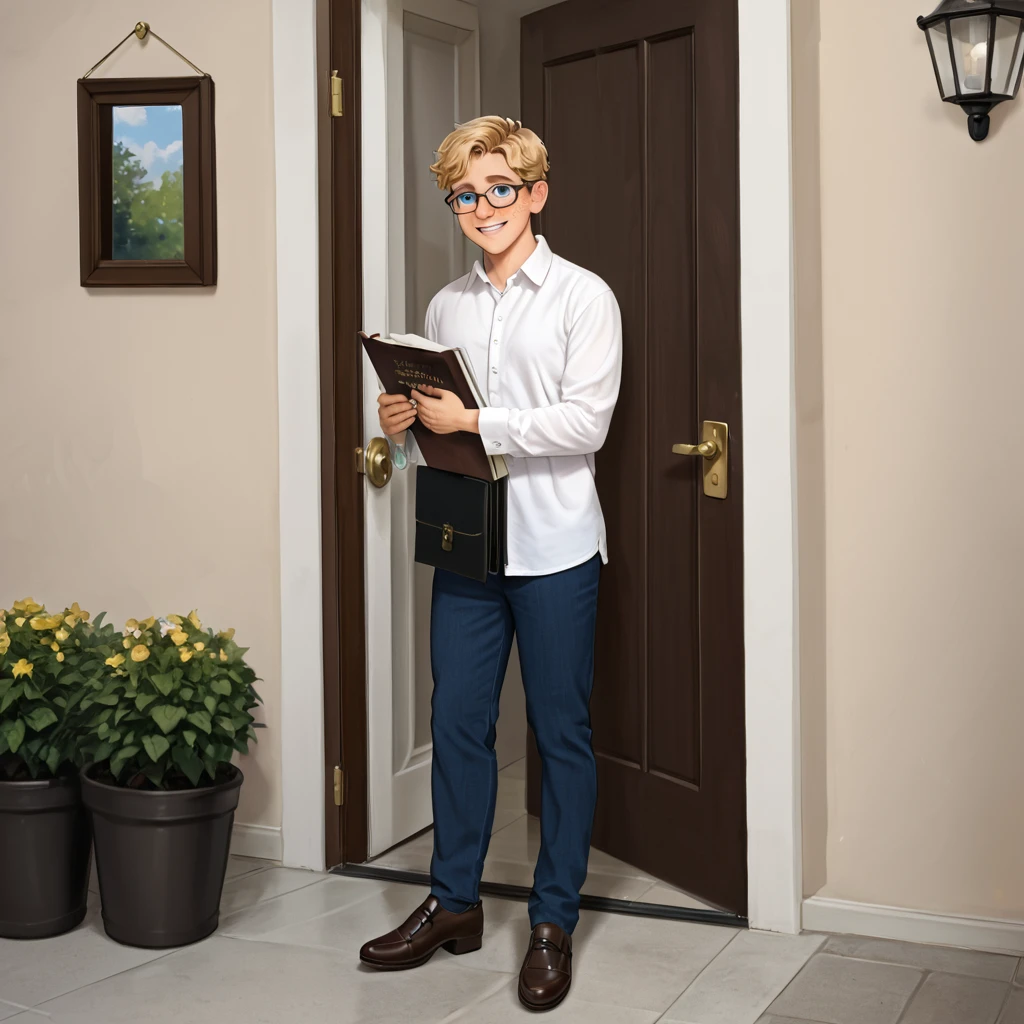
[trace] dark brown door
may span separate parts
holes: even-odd
[[[747,905],[742,597],[742,446],[740,387],[738,173],[738,45],[736,0],[570,0],[522,19],[523,121],[540,134],[549,149],[551,197],[537,227],[556,253],[601,275],[617,296],[624,324],[624,365],[620,396],[609,438],[597,459],[597,480],[608,528],[610,563],[602,572],[592,718],[600,786],[593,845],[726,910],[745,914]],[[726,421],[730,431],[728,496],[723,501],[703,494],[701,459],[672,454],[673,443],[700,441],[703,420]],[[537,813],[539,771],[534,747],[531,760],[531,811]]]

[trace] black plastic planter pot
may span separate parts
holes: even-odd
[[[194,943],[211,934],[218,925],[220,901],[228,859],[232,825],[243,777],[236,767],[229,781],[209,787],[174,791],[133,790],[104,784],[90,777],[91,765],[82,770],[82,795],[92,821],[104,927],[109,936],[120,943],[145,948],[164,948]]]
[[[0,781],[0,937],[22,939],[46,938],[68,931],[80,923],[86,914],[90,863],[90,835],[87,815],[82,805],[78,776],[30,781]]]

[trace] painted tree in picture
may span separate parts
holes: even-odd
[[[182,260],[184,256],[184,205],[180,106],[113,107],[114,139],[112,151],[112,258],[116,260]]]

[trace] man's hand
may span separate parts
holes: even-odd
[[[437,434],[449,434],[460,430],[478,433],[479,410],[466,410],[462,401],[454,392],[443,390],[428,386],[421,386],[412,392],[418,406],[417,412],[420,420],[428,429]]]
[[[395,444],[404,444],[407,430],[417,418],[417,410],[415,405],[403,395],[391,395],[382,393],[378,398],[379,412],[379,422],[384,433],[391,437]]]

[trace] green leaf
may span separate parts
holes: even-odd
[[[58,717],[49,707],[38,707],[25,717],[26,724],[36,732],[41,732],[42,730],[58,721]]]
[[[219,716],[214,721],[226,732],[233,737],[236,731],[234,724],[232,723],[230,719],[224,716]]]
[[[131,709],[129,708],[120,708],[115,712],[114,719],[114,724],[116,725],[120,723],[124,716],[130,713]]]
[[[115,778],[119,777],[125,763],[126,763],[139,752],[140,748],[138,745],[126,745],[116,752],[110,759],[110,769]]]
[[[214,697],[209,695],[204,698],[204,703],[210,714],[213,715],[217,709],[217,699]]]
[[[26,679],[23,683],[23,694],[25,698],[32,699],[38,699],[42,698],[43,694],[38,688],[30,679]]]
[[[194,748],[198,736],[194,730],[184,729],[181,734],[188,746]]]
[[[136,698],[135,704],[138,711],[144,711],[147,706],[153,701],[157,699],[157,695],[139,694]]]
[[[188,721],[202,731],[207,734],[211,733],[212,727],[211,722],[208,714],[204,711],[198,711],[187,715],[187,721]]]
[[[61,754],[59,749],[55,746],[51,746],[48,751],[44,759],[48,769],[52,775],[56,775],[61,759]]]
[[[230,696],[232,692],[232,688],[230,683],[223,679],[217,679],[212,681],[210,688],[214,693],[226,696]]]
[[[150,758],[153,762],[157,762],[167,751],[170,747],[170,743],[164,736],[156,735],[151,735],[143,737],[143,744]]]
[[[103,742],[92,752],[92,760],[96,762],[101,762],[107,760],[110,756],[114,749],[112,744],[108,742]]]
[[[156,674],[151,677],[151,681],[162,696],[169,696],[174,686],[174,677],[172,673],[165,673],[161,674]]]
[[[2,728],[7,741],[8,747],[11,753],[17,753],[24,739],[25,731],[25,723],[20,719],[15,719],[17,720],[4,722],[0,728]]]
[[[165,705],[161,705],[152,709],[151,716],[161,730],[165,734],[170,733],[181,720],[185,717],[186,713],[184,708]]]
[[[94,698],[95,703],[107,706],[116,706],[119,702],[119,697],[115,694],[108,694],[106,695],[101,695]]]
[[[185,686],[180,689],[179,694],[181,699],[187,701],[191,700],[195,692],[193,687],[189,686]]]
[[[194,787],[198,785],[203,773],[203,763],[192,750],[177,745],[172,752],[172,758],[176,764],[188,778]]]
[[[23,689],[22,684],[14,684],[7,692],[0,704],[0,713],[6,710],[17,699],[21,696]]]

